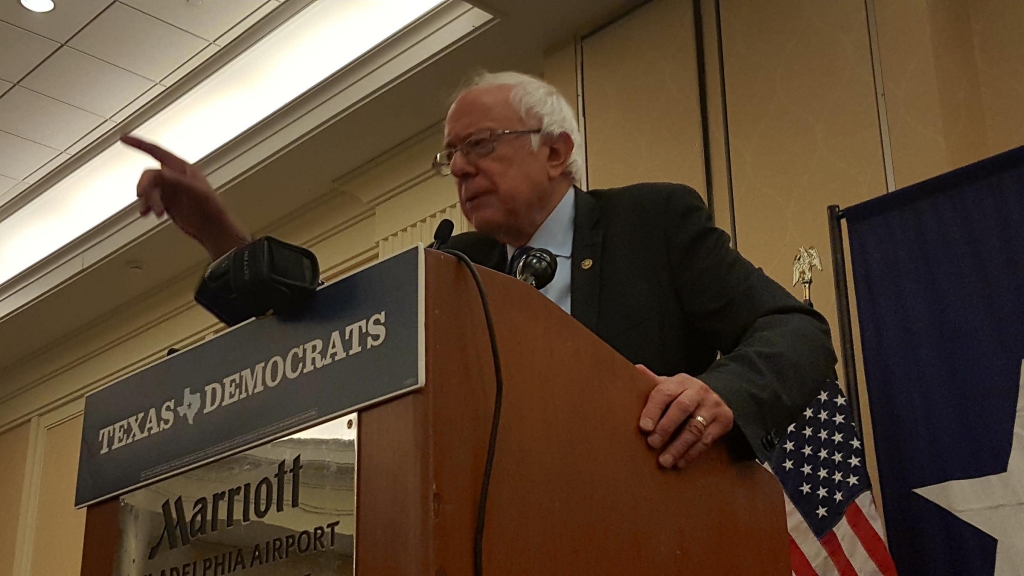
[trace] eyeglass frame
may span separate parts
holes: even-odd
[[[458,146],[445,148],[435,155],[432,164],[432,169],[441,176],[447,176],[451,174],[451,164],[454,159],[455,153],[460,152],[468,158],[476,159],[485,157],[493,153],[498,138],[502,136],[528,134],[539,134],[543,132],[542,128],[524,130],[494,130],[486,131],[487,136],[470,136]],[[482,140],[488,143],[486,152],[477,152],[471,153],[465,149],[466,145],[475,140]],[[441,158],[446,155],[450,156],[446,162]]]

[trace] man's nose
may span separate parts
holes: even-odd
[[[472,162],[468,161],[465,156],[465,154],[460,151],[456,151],[451,162],[451,172],[454,177],[459,178],[470,177],[475,174],[475,167]]]

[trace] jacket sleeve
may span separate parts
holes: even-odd
[[[684,313],[722,355],[699,378],[717,393],[734,412],[735,423],[760,460],[764,461],[786,429],[808,405],[826,380],[835,378],[836,359],[827,322],[821,314],[801,302],[730,247],[728,235],[714,225],[710,213],[697,193],[686,186],[673,186],[668,194],[666,231],[673,281]]]

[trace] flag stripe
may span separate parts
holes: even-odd
[[[877,511],[872,493],[869,491],[863,494],[856,500],[865,516],[869,521],[871,526],[881,538],[883,542],[887,542],[883,524],[881,519]]]
[[[834,530],[839,542],[852,565],[856,567],[856,571],[859,576],[883,576],[848,523],[847,519],[844,517],[837,525]]]
[[[825,550],[841,576],[858,576],[857,572],[844,552],[837,536],[834,532],[829,532],[823,536],[820,540],[822,546]]]
[[[818,576],[838,576],[838,572],[822,546],[812,532],[810,528],[799,513],[794,507],[787,494],[784,494],[787,512],[788,527],[791,537],[815,571]]]
[[[857,502],[852,502],[846,513],[846,520],[862,544],[864,549],[884,576],[895,576],[896,572],[894,564],[881,537],[875,530]]]
[[[818,576],[814,569],[803,553],[799,546],[791,536],[789,541],[790,545],[791,560],[792,576]]]

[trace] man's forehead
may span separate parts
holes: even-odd
[[[458,97],[449,110],[445,124],[445,141],[463,139],[476,132],[497,129],[508,129],[517,127],[523,121],[508,97],[512,87],[506,86],[484,86],[470,89]]]

